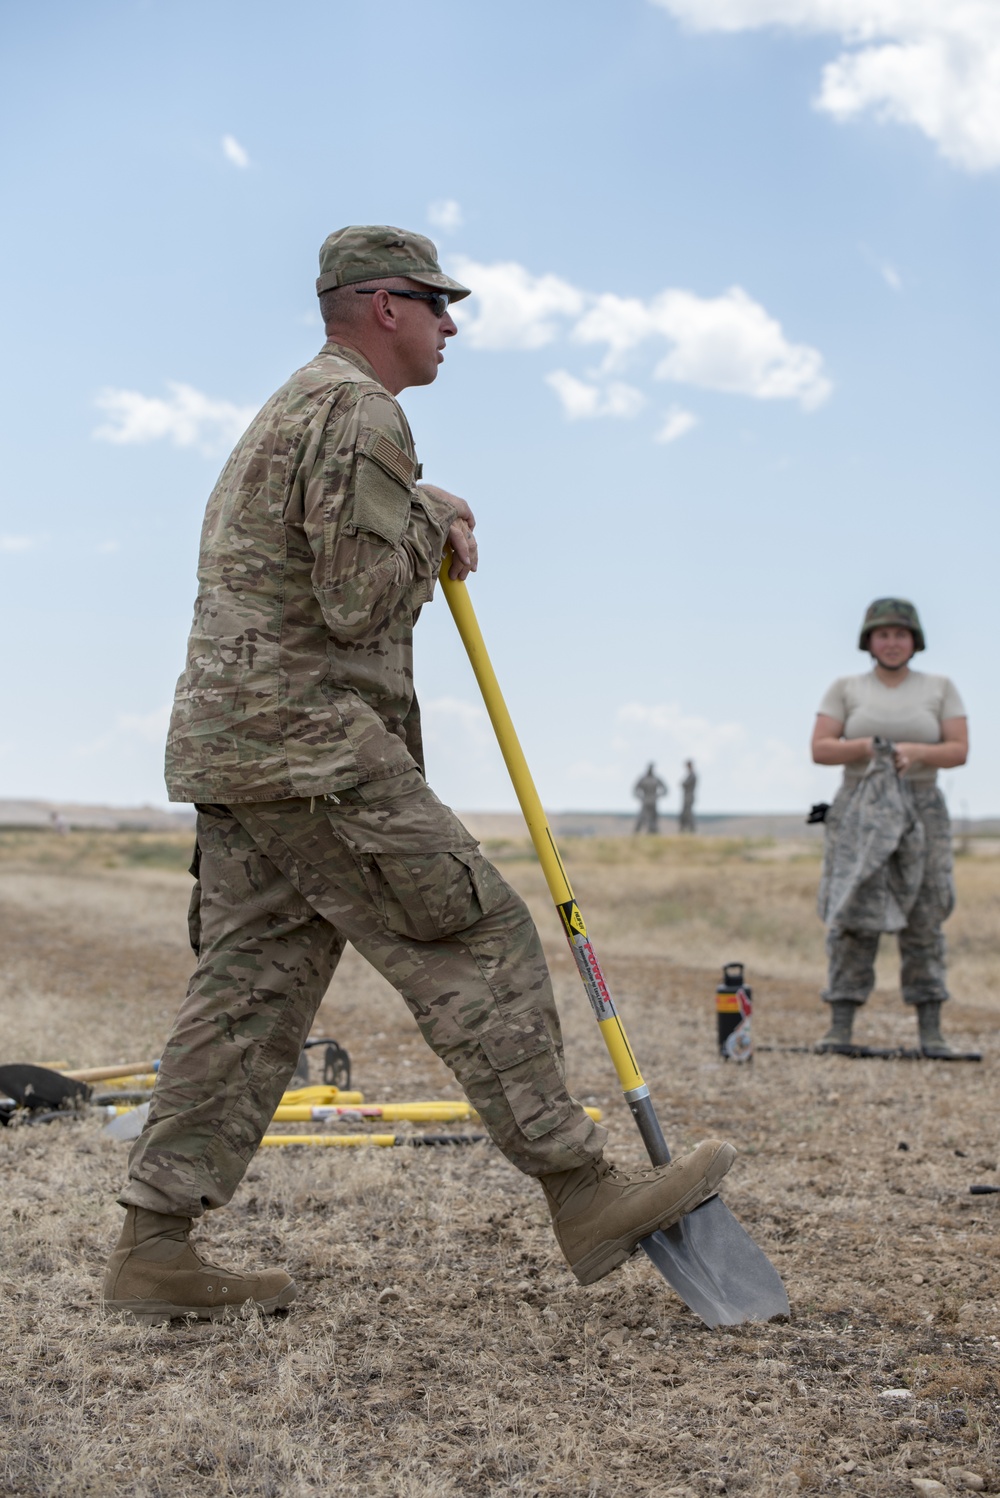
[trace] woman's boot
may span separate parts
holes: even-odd
[[[814,1050],[819,1053],[834,1051],[844,1047],[852,1047],[852,1029],[856,1011],[860,1006],[852,1001],[832,1001],[830,1005],[831,1021],[828,1031],[814,1046]]]
[[[944,1039],[941,1030],[941,1000],[928,1000],[916,1005],[919,1030],[920,1049],[924,1057],[931,1059],[951,1059],[956,1054]]]

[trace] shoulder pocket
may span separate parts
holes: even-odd
[[[350,522],[354,528],[374,533],[394,546],[399,544],[409,518],[410,504],[410,489],[417,466],[406,452],[382,431],[368,430],[358,443],[353,503]]]

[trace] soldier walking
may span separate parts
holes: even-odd
[[[162,1057],[146,1128],[131,1152],[121,1201],[127,1217],[104,1282],[104,1305],[147,1322],[188,1315],[209,1319],[250,1300],[266,1311],[289,1304],[297,1287],[280,1268],[244,1273],[208,1265],[189,1240],[195,1218],[230,1201],[279,1102],[347,940],[398,989],[430,1046],[448,1064],[498,1146],[518,1169],[540,1180],[560,1246],[578,1280],[587,1285],[618,1267],[650,1231],[667,1226],[714,1193],[735,1155],[731,1145],[709,1140],[667,1166],[626,1175],[604,1159],[605,1132],[567,1091],[559,1020],[541,944],[526,907],[425,782],[412,670],[412,626],[449,551],[451,577],[463,580],[478,564],[470,505],[422,478],[399,391],[433,382],[455,328],[448,305],[470,291],[443,273],[429,239],[383,225],[338,230],[322,245],[317,289],[328,341],[268,402],[235,448],[210,498],[202,533],[194,620],[169,730],[166,771],[170,799],[196,802],[198,879],[190,917],[199,962]]]
[[[824,865],[819,897],[820,915],[827,924],[828,979],[822,998],[830,1005],[831,1023],[815,1048],[823,1052],[851,1045],[854,1018],[874,987],[876,953],[882,931],[896,933],[900,949],[902,997],[916,1009],[921,1050],[930,1058],[952,1054],[941,1033],[941,1007],[947,999],[946,946],[942,926],[954,907],[951,828],[946,804],[937,784],[937,770],[964,765],[968,751],[968,722],[962,701],[950,678],[914,671],[909,662],[926,644],[915,605],[904,599],[880,598],[868,606],[858,645],[873,657],[872,671],[835,680],[820,704],[812,740],[813,762],[844,767],[843,783],[826,816]]]
[[[681,783],[682,799],[682,804],[679,816],[678,828],[679,832],[695,833],[696,827],[694,812],[695,799],[698,780],[693,761],[689,759],[685,763],[686,773]]]
[[[648,833],[656,835],[659,831],[658,808],[658,798],[668,794],[668,787],[655,773],[654,763],[650,762],[645,772],[636,782],[633,788],[633,795],[639,799],[640,807],[634,827],[634,834]]]

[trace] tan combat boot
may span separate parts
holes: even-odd
[[[103,1289],[103,1307],[150,1325],[185,1316],[217,1320],[228,1306],[239,1306],[251,1300],[266,1312],[288,1305],[298,1291],[290,1276],[276,1269],[248,1276],[224,1270],[203,1261],[187,1240],[193,1223],[188,1217],[164,1215],[129,1205],[119,1242],[109,1261]]]
[[[916,1005],[919,1031],[920,1050],[923,1056],[929,1059],[954,1059],[956,1053],[944,1038],[941,1029],[941,1014],[942,1000],[929,1000]]]
[[[716,1140],[706,1140],[690,1153],[664,1166],[628,1173],[617,1171],[601,1157],[577,1169],[539,1177],[549,1205],[556,1238],[576,1278],[583,1285],[591,1284],[612,1271],[629,1257],[643,1238],[660,1228],[669,1227],[715,1192],[737,1154],[732,1145]]]
[[[816,1053],[838,1052],[853,1049],[854,1045],[852,1038],[853,1024],[859,1005],[851,1001],[835,1001],[830,1002],[830,1027],[813,1048]]]

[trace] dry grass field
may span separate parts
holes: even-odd
[[[915,1493],[1000,1491],[1000,1314],[997,1251],[1000,1196],[969,1194],[971,1184],[1000,1184],[996,981],[1000,859],[992,849],[959,859],[948,1036],[983,1049],[981,1065],[823,1058],[795,1049],[761,1049],[751,1067],[722,1066],[714,1042],[714,987],[724,960],[743,960],[753,986],[759,1047],[807,1047],[821,1031],[822,930],[814,914],[817,855],[804,847],[669,839],[568,842],[566,864],[674,1149],[721,1132],[741,1148],[723,1197],[784,1275],[793,1309],[788,1322],[709,1332],[641,1256],[590,1290],[578,1287],[556,1252],[541,1193],[485,1144],[461,1150],[261,1150],[233,1203],[200,1230],[220,1263],[286,1265],[301,1291],[289,1314],[143,1329],[100,1315],[101,1270],[122,1216],[114,1202],[127,1148],[104,1137],[97,1118],[0,1129],[0,1494],[15,1498],[371,1495],[375,1498],[516,1498],[813,1494],[897,1498]],[[0,834],[0,1060],[96,1065],[157,1055],[192,966],[183,923],[189,890],[184,840],[150,834]],[[349,952],[315,1025],[347,1046],[367,1101],[459,1096],[451,1077],[423,1045],[396,995]],[[528,848],[508,842],[491,852],[537,913],[558,985],[573,1090],[605,1110],[617,1161],[639,1163],[642,1151]],[[880,989],[860,1021],[865,1039],[910,1043],[916,1027],[895,992],[895,952],[887,950]]]

